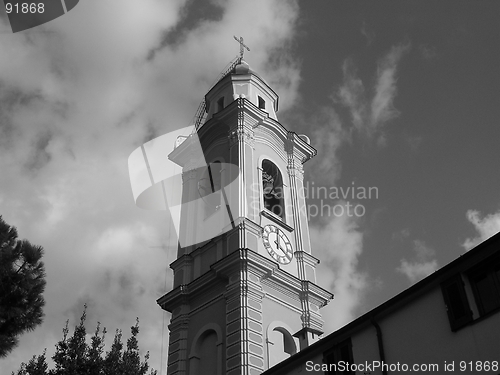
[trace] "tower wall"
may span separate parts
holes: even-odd
[[[215,367],[215,374],[259,374],[288,356],[298,352],[315,340],[322,331],[322,322],[319,310],[333,296],[315,284],[315,267],[318,262],[311,254],[304,194],[300,190],[303,185],[303,163],[315,155],[315,150],[305,141],[283,127],[276,119],[277,96],[262,79],[245,67],[237,70],[220,81],[206,96],[209,104],[208,120],[196,133],[202,152],[202,162],[212,165],[211,170],[201,167],[192,142],[184,142],[168,156],[183,167],[183,206],[181,212],[180,234],[195,239],[194,243],[179,247],[178,259],[170,265],[174,272],[173,290],[157,300],[161,307],[171,313],[168,374],[184,374],[211,373],[201,366]],[[212,188],[219,183],[220,194],[206,196],[202,193],[206,187],[209,174]],[[222,95],[234,99],[218,111],[214,111],[214,101]],[[259,108],[259,97],[269,100],[270,107]],[[283,206],[285,212],[275,209],[276,205]],[[276,194],[278,186],[282,188],[282,195]],[[269,209],[268,202],[279,202]],[[241,95],[241,89],[249,94]]]

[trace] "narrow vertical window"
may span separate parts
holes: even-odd
[[[481,317],[482,316],[500,308],[500,265],[498,261],[493,260],[488,262],[487,264],[483,264],[469,274],[469,280],[471,284],[475,300]]]
[[[258,96],[258,107],[263,110],[265,110],[265,101],[262,97]]]
[[[217,111],[222,111],[220,110],[224,109],[224,97],[221,97],[217,102]]]
[[[277,166],[268,160],[264,160],[262,164],[262,181],[263,193],[264,207],[278,216],[283,219],[285,217],[283,193],[283,183],[281,173]]]
[[[442,284],[442,291],[450,324],[451,330],[455,331],[469,323],[472,319],[472,314],[469,305],[460,273]]]
[[[354,374],[355,372],[350,370],[348,364],[354,364],[353,358],[352,343],[350,338],[338,343],[331,349],[327,352],[324,353],[323,359],[323,363],[327,364],[329,370],[324,373],[328,374]]]

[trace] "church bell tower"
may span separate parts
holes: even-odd
[[[241,56],[230,70],[205,96],[206,121],[170,153],[169,159],[183,167],[182,205],[180,213],[178,257],[171,265],[174,273],[173,289],[156,301],[165,310],[171,312],[168,364],[168,374],[259,374],[314,342],[322,332],[323,323],[319,310],[332,298],[331,294],[316,284],[315,266],[320,262],[311,253],[306,203],[303,191],[303,164],[317,154],[307,137],[289,131],[277,121],[278,96],[268,84],[250,68]],[[197,144],[202,149],[204,162],[194,150]]]

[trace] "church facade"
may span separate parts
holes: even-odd
[[[178,144],[168,157],[182,168],[182,203],[180,215],[178,257],[171,265],[174,273],[174,288],[158,300],[158,304],[171,314],[168,360],[168,374],[259,374],[314,343],[324,331],[320,310],[333,296],[316,284],[315,266],[320,262],[311,253],[305,197],[303,193],[303,164],[317,154],[307,138],[289,131],[277,121],[278,95],[241,57],[234,66],[206,95],[206,121],[198,127],[196,132]]]

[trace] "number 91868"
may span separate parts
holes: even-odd
[[[25,3],[17,4],[6,3],[6,12],[9,14],[13,12],[16,13],[44,13],[45,9],[44,8],[44,3]]]

